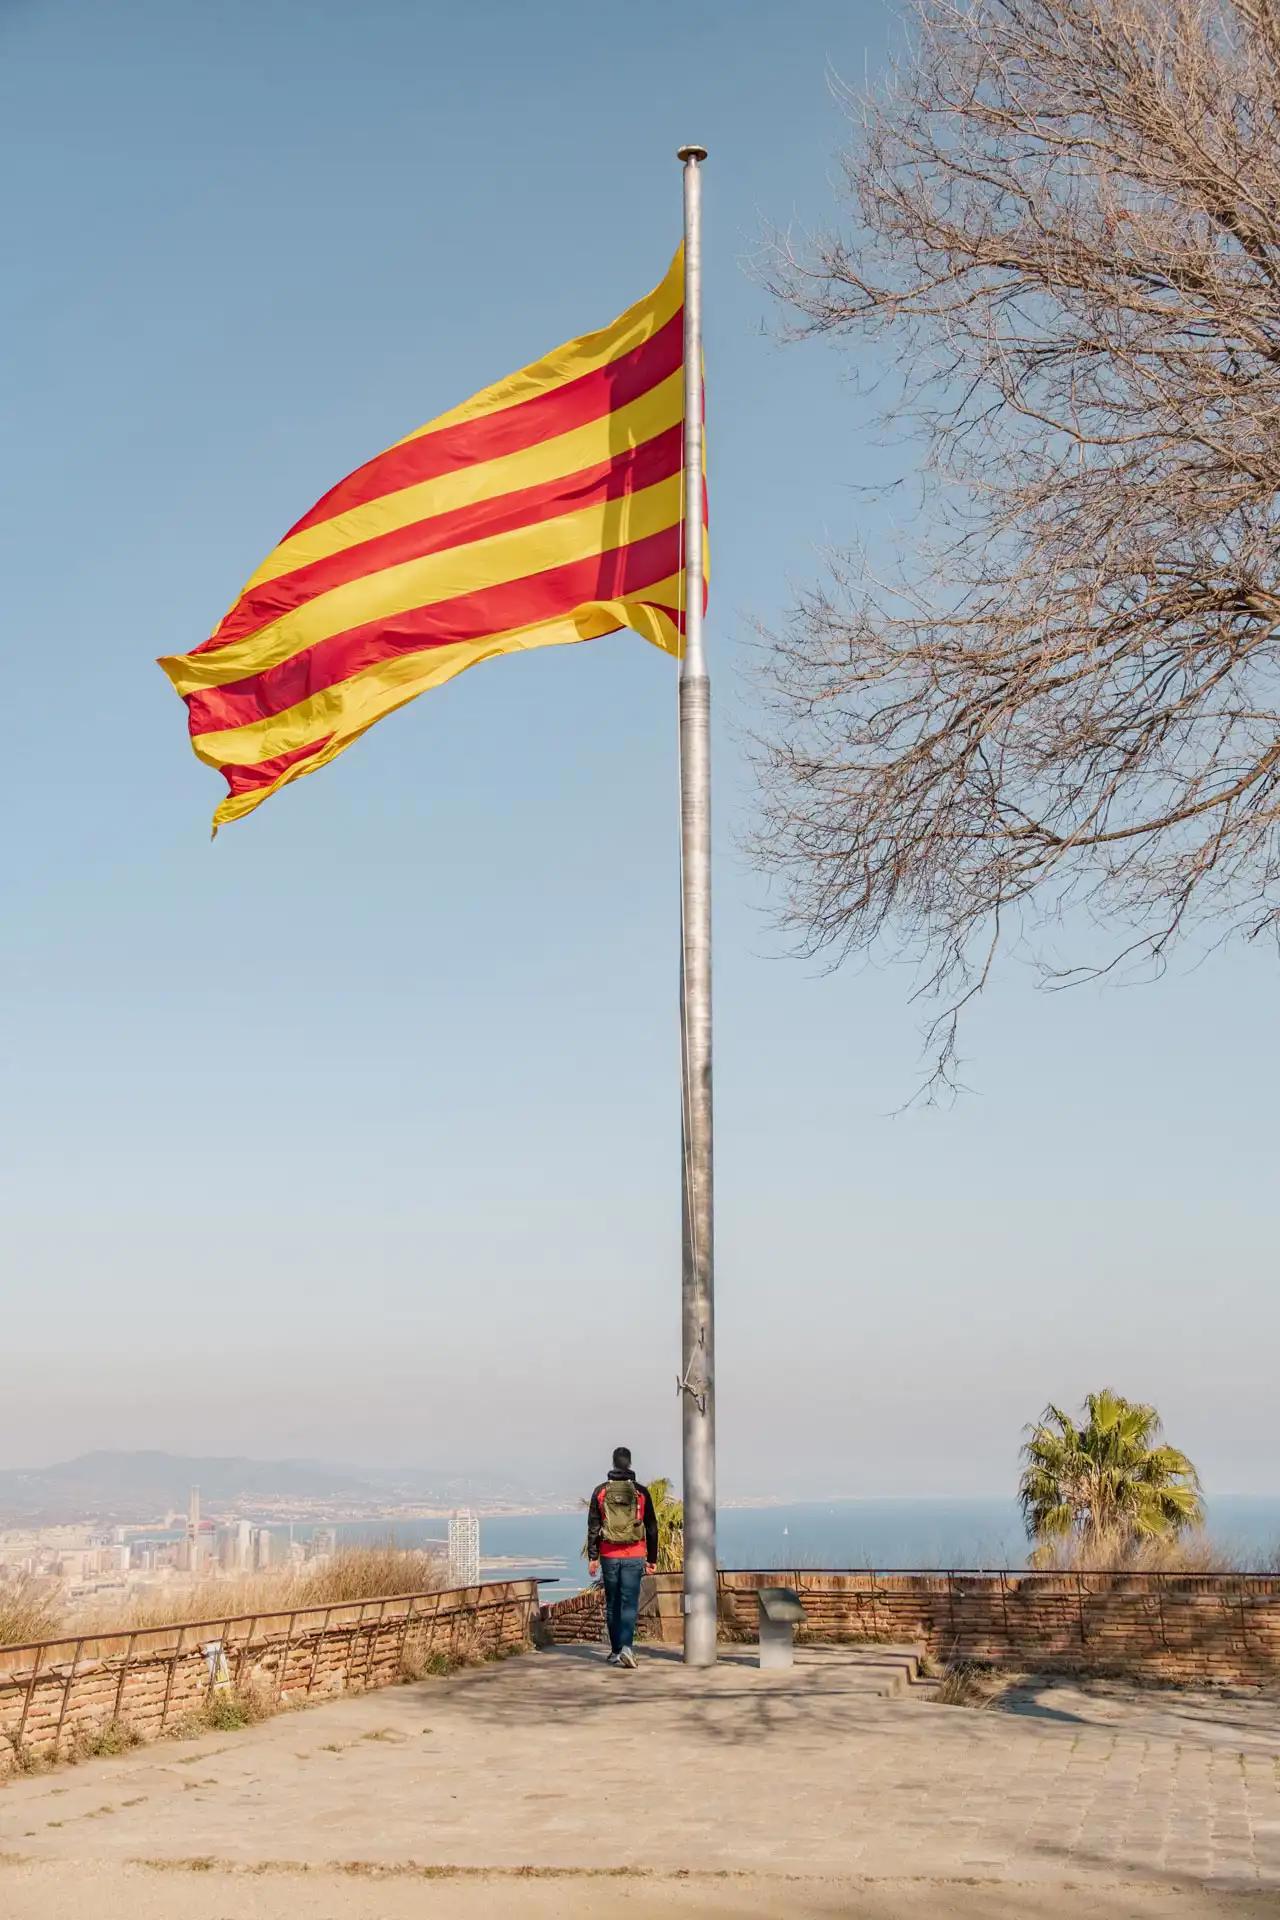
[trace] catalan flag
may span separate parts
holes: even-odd
[[[187,705],[193,750],[225,776],[229,792],[214,814],[214,828],[245,816],[277,789],[333,759],[380,717],[481,660],[513,651],[587,640],[628,626],[673,656],[682,650],[683,252],[658,287],[604,330],[574,340],[402,439],[343,480],[300,519],[258,569],[210,638],[190,652],[159,661]]]

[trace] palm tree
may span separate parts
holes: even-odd
[[[1079,1423],[1053,1404],[1048,1406],[1021,1449],[1024,1466],[1019,1485],[1019,1498],[1028,1533],[1043,1552],[1051,1552],[1055,1543],[1073,1543],[1087,1551],[1131,1552],[1140,1542],[1171,1538],[1204,1521],[1204,1509],[1197,1470],[1184,1453],[1161,1442],[1162,1424],[1154,1406],[1128,1401],[1110,1389],[1087,1395]]]
[[[670,1480],[665,1476],[649,1482],[649,1491],[653,1501],[659,1536],[659,1555],[657,1563],[658,1571],[675,1571],[683,1568],[683,1528],[684,1516],[683,1501],[673,1496]]]

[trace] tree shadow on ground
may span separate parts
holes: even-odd
[[[828,1659],[800,1664],[786,1673],[760,1673],[754,1651],[726,1649],[714,1669],[687,1669],[678,1650],[651,1645],[637,1650],[639,1665],[634,1673],[608,1666],[603,1648],[579,1645],[547,1649],[526,1657],[513,1668],[522,1684],[502,1685],[510,1666],[469,1688],[468,1711],[510,1727],[541,1726],[561,1720],[590,1725],[605,1718],[625,1724],[629,1712],[650,1710],[657,1699],[669,1704],[683,1737],[697,1737],[719,1745],[753,1745],[774,1735],[840,1738],[855,1730],[861,1735],[895,1735],[893,1709],[915,1711],[904,1696],[889,1700],[868,1692],[869,1668],[865,1659],[842,1666],[838,1650]]]
[[[1091,1690],[1086,1686],[1037,1681],[1011,1688],[992,1703],[994,1711],[1024,1720],[1055,1722],[1127,1737],[1178,1742],[1190,1741],[1206,1747],[1267,1756],[1280,1756],[1280,1697],[1264,1695],[1251,1700],[1201,1693],[1188,1697],[1173,1690],[1132,1687]]]
[[[1058,1864],[1063,1881],[1088,1885],[1080,1876],[1109,1876],[1112,1882],[1103,1909],[1108,1915],[1125,1913],[1122,1889],[1129,1886],[1164,1889],[1183,1903],[1177,1910],[1191,1918],[1205,1912],[1219,1912],[1218,1904],[1203,1904],[1221,1901],[1225,1911],[1241,1915],[1280,1915],[1280,1877],[1255,1874],[1223,1861],[1199,1870],[1167,1864],[1120,1862],[1103,1850],[1076,1843],[1068,1850],[1044,1844],[1035,1849],[1042,1861]]]

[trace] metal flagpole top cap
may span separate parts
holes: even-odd
[[[677,158],[684,162],[693,161],[703,162],[708,156],[708,150],[702,145],[695,143],[688,143],[680,147],[677,151]]]

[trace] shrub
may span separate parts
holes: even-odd
[[[69,1750],[64,1757],[73,1762],[90,1758],[123,1754],[142,1744],[142,1737],[128,1721],[114,1718],[104,1726],[94,1730],[78,1730],[73,1737]]]
[[[958,1661],[951,1664],[944,1670],[933,1697],[938,1704],[974,1708],[986,1708],[1000,1689],[1000,1682],[990,1670],[974,1662]]]
[[[8,1750],[10,1765],[13,1772],[25,1774],[30,1774],[44,1771],[49,1762],[24,1741],[20,1741],[14,1736],[2,1735]]]
[[[214,1694],[206,1705],[200,1717],[210,1730],[225,1731],[237,1730],[255,1723],[264,1718],[269,1710],[261,1698],[249,1690],[225,1689]]]

